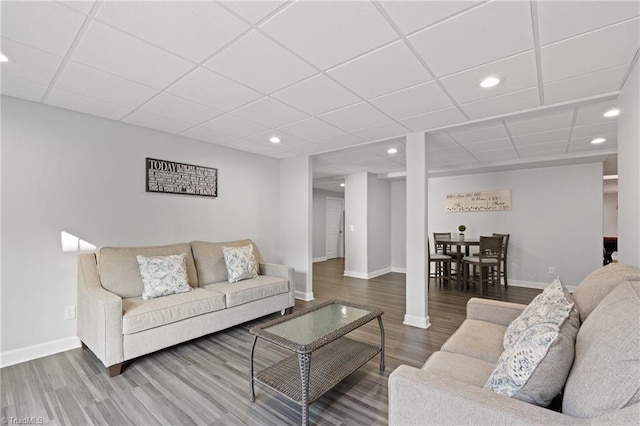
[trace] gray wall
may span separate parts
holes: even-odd
[[[335,192],[318,189],[313,189],[313,230],[312,234],[313,246],[313,260],[327,257],[326,256],[326,198],[328,197],[344,199],[344,194],[339,192]]]
[[[346,185],[345,190],[345,275],[350,275],[358,277],[362,277],[366,276],[367,268],[367,259],[368,257],[367,246],[367,183],[368,173],[360,173],[347,176],[345,180]]]
[[[368,174],[367,225],[367,236],[368,256],[367,273],[375,275],[390,272],[391,262],[391,198],[390,181],[378,179],[374,174]]]
[[[253,238],[268,261],[280,262],[280,210],[277,201],[280,197],[280,164],[278,160],[86,115],[2,96],[2,222],[1,226],[2,330],[1,352],[76,336],[75,320],[63,320],[63,306],[76,305],[76,255],[61,252],[60,231],[67,231],[97,246],[152,245],[196,240],[225,241],[243,238]],[[219,168],[219,196],[215,199],[200,197],[145,193],[145,156]]]
[[[603,196],[603,236],[616,237],[618,234],[618,193],[604,193]]]
[[[396,181],[391,182],[391,267],[394,272],[406,272],[406,221],[407,217],[406,206],[406,180]]]

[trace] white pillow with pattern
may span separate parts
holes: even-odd
[[[192,290],[188,282],[186,263],[186,254],[182,253],[177,255],[157,256],[146,256],[138,255],[137,259],[143,283],[142,299],[147,300],[173,294],[188,292]]]
[[[225,262],[228,274],[228,282],[233,283],[246,279],[257,278],[258,276],[258,268],[253,251],[253,245],[246,245],[248,246],[232,247],[223,246],[222,248]]]

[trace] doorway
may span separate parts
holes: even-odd
[[[326,259],[340,258],[344,257],[344,199],[330,197],[326,197]]]

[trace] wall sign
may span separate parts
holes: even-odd
[[[177,194],[202,196],[211,197],[217,197],[218,169],[156,159],[146,158],[146,191]]]
[[[511,195],[510,190],[496,190],[492,191],[471,192],[461,193],[451,193],[446,195],[446,212],[473,212],[502,211],[511,210]]]

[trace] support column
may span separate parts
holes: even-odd
[[[427,214],[428,190],[427,167],[427,150],[424,132],[418,132],[406,136],[407,194],[406,258],[406,311],[403,324],[426,329],[430,326],[428,314],[427,295],[428,282],[427,271],[427,237]]]

